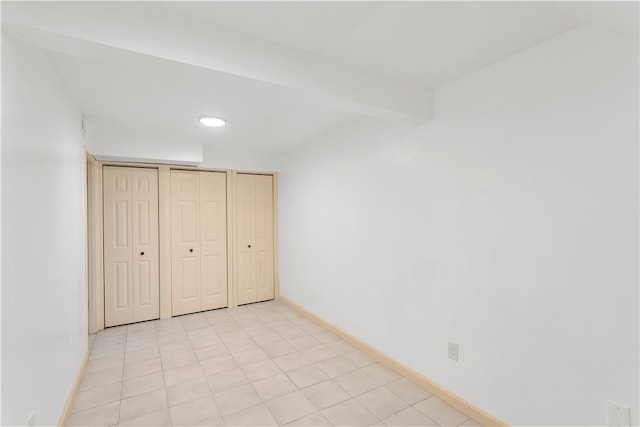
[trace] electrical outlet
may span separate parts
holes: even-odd
[[[34,410],[30,415],[27,420],[27,426],[30,427],[34,427],[35,425],[35,417],[36,413]]]
[[[614,427],[627,427],[631,425],[630,418],[630,408],[613,401],[608,401],[608,422],[609,426]]]
[[[458,355],[459,351],[458,344],[450,342],[448,342],[448,357],[453,360],[458,361]]]

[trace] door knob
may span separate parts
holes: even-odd
[[[189,252],[193,252],[193,249],[189,249]]]
[[[140,252],[140,255],[143,256],[144,256],[144,252]]]

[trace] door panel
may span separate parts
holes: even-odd
[[[180,241],[185,244],[197,244],[198,240],[197,231],[198,219],[197,210],[197,200],[179,201],[180,215],[181,219],[179,227],[180,227]]]
[[[255,236],[256,232],[255,211],[256,181],[254,175],[242,174],[237,174],[237,209],[236,213],[237,229],[237,304],[244,304],[256,301],[257,296],[256,289],[256,251]]]
[[[201,276],[202,310],[227,307],[227,243],[226,232],[227,226],[226,185],[226,173],[200,172],[200,199],[201,239]]]
[[[274,249],[273,204],[273,176],[255,175],[256,183],[256,233],[257,269],[256,275],[257,287],[256,301],[262,301],[274,298]]]
[[[129,200],[113,200],[114,208],[113,227],[115,245],[113,246],[122,248],[127,251],[130,249],[129,242],[129,231],[130,227],[129,222]],[[126,192],[128,198],[128,191],[127,193]]]
[[[202,257],[202,278],[203,310],[226,307],[227,303],[226,263],[226,259],[219,255],[206,255]]]
[[[115,283],[115,291],[116,295],[115,300],[115,310],[120,311],[130,311],[129,298],[129,276],[128,272],[129,262],[118,262],[114,264],[115,271],[114,275]]]
[[[242,304],[273,299],[274,295],[274,272],[273,181],[273,176],[263,175],[237,174],[237,269],[237,280],[238,304]]]
[[[226,173],[184,171],[171,171],[172,193],[172,212],[173,268],[172,278],[173,310],[174,315],[218,308],[227,307],[227,262],[226,217],[227,213],[226,198]]]
[[[182,285],[179,289],[180,300],[184,302],[190,302],[198,304],[197,307],[199,308],[198,266],[198,260],[196,256],[184,256],[180,258],[180,269],[179,273]]]
[[[137,303],[137,308],[145,308],[153,305],[152,298],[152,294],[153,292],[150,279],[152,274],[151,271],[151,263],[148,261],[140,261],[136,262],[135,269],[136,285],[134,288],[134,299]]]
[[[133,227],[136,233],[135,239],[139,245],[149,247],[151,243],[151,232],[150,228],[151,226],[150,222],[151,218],[150,207],[150,201],[146,200],[138,200],[134,202],[134,212],[136,212]]]
[[[131,204],[131,170],[127,168],[104,167],[103,174],[104,218],[105,306],[105,327],[133,322],[132,285],[132,245],[130,237],[130,231],[132,227]]]
[[[197,173],[185,171],[171,171],[171,200],[172,210],[171,215],[172,227],[172,315],[178,315],[200,311],[201,307],[200,296],[200,263],[199,254],[200,250],[199,233],[199,178]]]
[[[158,318],[159,314],[158,218],[158,200],[157,171],[149,169],[110,167],[103,167],[104,226],[105,298],[105,327]]]
[[[133,248],[132,255],[134,272],[133,277],[133,292],[134,316],[133,321],[141,321],[159,318],[159,251],[158,228],[158,170],[136,168],[132,168],[132,189],[133,221],[132,240]]]

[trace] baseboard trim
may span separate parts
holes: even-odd
[[[278,300],[305,316],[313,320],[344,340],[352,344],[378,361],[431,393],[476,421],[487,427],[510,427],[508,424],[491,415],[436,383],[432,381],[350,334],[284,297],[278,295]]]
[[[89,352],[87,351],[84,356],[81,362],[80,367],[77,374],[73,385],[66,402],[65,406],[61,415],[58,422],[58,427],[62,427],[65,426],[69,415],[81,381],[83,375],[88,362]]]

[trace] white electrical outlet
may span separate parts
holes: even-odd
[[[458,344],[450,342],[448,342],[448,357],[453,360],[458,361],[458,353],[459,349],[458,348]]]
[[[34,410],[30,415],[27,420],[27,426],[30,427],[34,427],[35,425],[35,416],[36,414]]]
[[[609,426],[614,427],[627,427],[631,425],[630,418],[630,408],[613,401],[608,401],[608,422]]]

